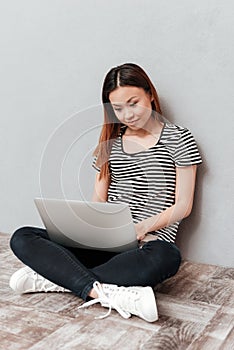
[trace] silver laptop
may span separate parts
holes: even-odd
[[[125,251],[129,249],[136,248],[138,244],[129,206],[126,204],[121,204],[102,202],[92,202],[72,200],[35,198],[34,201],[51,240],[66,246],[81,248],[119,252]]]

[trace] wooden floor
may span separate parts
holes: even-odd
[[[71,350],[76,349],[87,350],[96,349],[127,350],[148,349],[174,350],[178,349],[197,350],[234,350],[234,269],[184,262],[176,276],[156,287],[155,292],[160,317],[156,323],[148,323],[136,317],[125,320],[114,310],[108,318],[96,321],[95,317],[107,310],[98,305],[92,306],[87,309],[76,310],[83,301],[70,293],[39,293],[23,295],[17,295],[9,288],[8,283],[10,277],[13,272],[22,266],[9,249],[9,235],[0,234],[1,243],[0,250],[1,277],[0,282],[0,349],[7,350],[66,349]]]

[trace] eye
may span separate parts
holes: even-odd
[[[121,111],[121,108],[114,108],[115,111]]]
[[[137,103],[138,102],[134,102],[130,104],[130,107],[135,107]]]

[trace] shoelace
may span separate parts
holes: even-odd
[[[102,319],[108,317],[110,314],[113,307],[123,318],[128,318],[132,315],[130,313],[124,310],[114,303],[104,292],[102,287],[100,283],[96,281],[95,283],[94,281],[93,287],[96,292],[98,296],[98,298],[92,300],[85,303],[78,307],[78,309],[87,307],[100,302],[103,306],[105,306],[109,308],[107,312],[103,315],[95,317],[95,319]]]
[[[52,282],[51,282],[38,274],[39,273],[33,272],[33,286],[34,290],[36,290],[38,289],[37,282],[41,282],[43,284],[40,286],[40,290],[46,292],[63,291],[65,291],[65,288],[58,286]]]
[[[132,290],[128,290],[128,293],[125,293],[125,296],[118,301],[122,303],[119,306],[120,308],[125,310],[126,308],[129,312],[130,313],[135,315],[139,312],[137,312],[136,302],[139,298],[139,292],[136,290],[130,289]],[[115,293],[121,293],[122,290],[123,292],[127,289],[124,287],[118,287],[118,288],[114,293],[113,298],[115,298]]]

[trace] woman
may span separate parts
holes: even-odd
[[[27,266],[15,272],[10,281],[10,287],[19,293],[46,291],[70,291],[86,301],[81,308],[98,302],[105,307],[114,308],[125,318],[135,315],[149,322],[155,322],[158,318],[155,298],[152,287],[177,273],[181,260],[179,249],[175,245],[176,234],[180,221],[189,215],[192,209],[197,165],[202,161],[193,137],[188,129],[163,121],[158,95],[151,81],[142,68],[135,64],[127,63],[113,68],[108,72],[104,80],[102,95],[104,110],[104,122],[98,145],[95,151],[93,166],[97,170],[93,201],[107,201],[111,203],[127,203],[130,208],[139,244],[138,248],[121,253],[114,253],[70,248],[59,245],[50,240],[45,229],[32,227],[22,227],[13,234],[10,245],[16,256]]]

